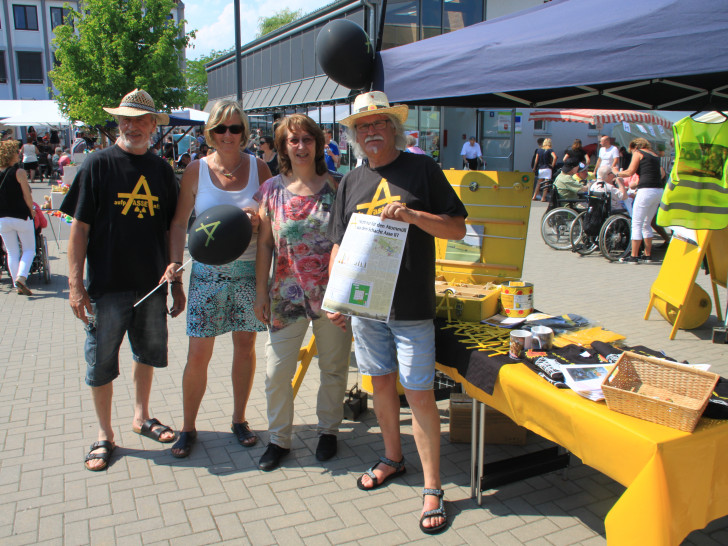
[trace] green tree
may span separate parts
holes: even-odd
[[[176,3],[171,0],[82,0],[76,10],[67,5],[69,12],[64,24],[56,27],[53,43],[58,64],[48,75],[59,92],[56,99],[62,112],[72,119],[91,125],[104,123],[110,116],[102,110],[103,106],[118,105],[122,97],[135,88],[143,88],[152,96],[158,109],[167,111],[184,105],[186,90],[185,80],[179,65],[184,50],[194,33],[183,34],[183,22],[176,24],[169,16]]]
[[[269,17],[262,17],[258,19],[258,29],[259,31],[256,37],[260,37],[267,34],[300,18],[302,14],[302,10],[292,11],[288,8],[285,8]]]
[[[194,104],[198,104],[204,107],[208,100],[208,86],[207,75],[204,65],[217,58],[231,53],[234,49],[232,46],[230,49],[220,51],[214,50],[207,55],[194,60],[186,60],[185,78],[187,83],[187,99],[186,104],[191,107]]]

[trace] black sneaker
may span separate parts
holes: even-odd
[[[634,264],[638,264],[640,260],[636,257],[631,256],[627,256],[627,257],[622,258],[618,261],[621,263]]]
[[[276,469],[280,464],[280,460],[286,455],[290,453],[290,449],[283,448],[275,444],[270,443],[261,458],[258,465],[259,469],[267,472]]]
[[[648,264],[655,263],[655,262],[651,256],[644,255],[640,257],[639,261],[642,263]]]
[[[337,451],[337,439],[336,435],[328,434],[321,434],[318,443],[316,451],[316,459],[320,461],[325,461],[330,459],[336,455]]]

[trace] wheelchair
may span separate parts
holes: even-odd
[[[617,261],[626,255],[631,249],[631,220],[626,210],[611,212],[611,196],[605,192],[589,192],[587,210],[579,214],[574,220],[570,228],[569,236],[572,250],[582,255],[587,255],[599,250],[605,258],[611,261]],[[587,215],[593,215],[590,219]],[[596,230],[595,221],[598,226]]]
[[[47,240],[39,227],[35,231],[35,238],[36,252],[30,270],[29,275],[38,274],[45,284],[51,283],[51,273],[49,259]],[[7,255],[3,242],[0,246],[0,267],[10,275],[7,263]],[[0,237],[0,243],[3,241]]]
[[[553,187],[549,207],[542,218],[541,227],[541,234],[544,241],[547,245],[556,250],[566,250],[571,249],[570,231],[572,223],[583,210],[586,202],[586,198],[571,199],[564,199],[559,196],[557,190]]]

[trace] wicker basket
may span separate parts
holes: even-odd
[[[615,411],[667,426],[687,432],[692,432],[706,407],[712,392],[718,380],[718,375],[626,351],[620,357],[611,373],[603,381],[602,388],[608,407]]]

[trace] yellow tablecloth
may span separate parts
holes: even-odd
[[[693,530],[704,528],[711,521],[728,514],[728,422],[702,419],[694,432],[690,434],[610,411],[605,404],[586,400],[570,390],[557,390],[519,362],[501,368],[492,397],[469,383],[453,368],[438,364],[438,368],[457,381],[462,382],[470,396],[499,410],[517,423],[566,448],[585,463],[624,485],[627,489],[607,515],[605,522],[608,543],[616,545],[678,545]]]

